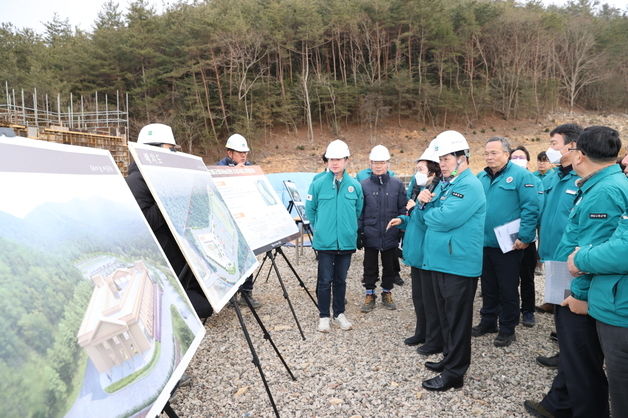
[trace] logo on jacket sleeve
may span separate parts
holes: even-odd
[[[510,176],[506,179],[506,183],[511,183],[513,181],[513,177],[511,176]]]
[[[460,198],[464,198],[464,195],[460,193],[456,192],[452,192],[452,196],[454,196]]]
[[[524,184],[524,187],[530,188],[535,186],[532,184]]]
[[[353,186],[349,186],[347,189],[349,193],[350,192],[351,193],[355,191],[355,188]]]

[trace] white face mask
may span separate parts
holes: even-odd
[[[554,149],[550,147],[546,152],[547,156],[549,160],[552,164],[556,164],[560,163],[560,162],[562,155],[559,151]]]
[[[417,185],[420,186],[425,186],[427,183],[428,178],[426,174],[419,172],[418,171],[415,175],[415,180]]]
[[[519,166],[525,169],[527,169],[527,167],[528,161],[525,159],[511,159],[510,161],[514,164]]]

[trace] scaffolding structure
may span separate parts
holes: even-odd
[[[38,95],[36,89],[26,95],[23,89],[16,95],[15,89],[9,89],[8,82],[5,82],[5,102],[0,104],[0,125],[11,127],[19,134],[26,137],[60,143],[108,149],[124,175],[130,162],[127,146],[129,128],[128,93],[124,93],[124,108],[121,107],[119,90],[115,94],[115,106],[110,104],[109,94],[100,94],[96,91],[94,95],[86,97],[82,95],[77,99],[70,92],[69,100],[63,101],[61,94],[57,94],[56,100],[51,101],[48,94]]]

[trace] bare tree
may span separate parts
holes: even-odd
[[[601,71],[601,67],[604,60],[603,53],[597,50],[595,38],[589,29],[585,27],[579,22],[574,22],[568,26],[560,36],[559,41],[555,46],[554,53],[555,63],[560,77],[560,81],[572,110],[576,99],[584,87],[600,80],[603,79],[605,72]]]

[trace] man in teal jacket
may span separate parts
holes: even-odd
[[[323,332],[330,332],[330,301],[333,287],[333,311],[335,322],[345,331],[353,327],[344,314],[345,308],[346,278],[352,255],[356,249],[358,226],[358,219],[362,211],[364,199],[360,184],[345,171],[350,153],[346,143],[340,140],[334,140],[328,145],[325,156],[328,160],[329,171],[315,179],[310,186],[306,200],[306,213],[314,230],[313,246],[318,252],[318,280],[317,293],[319,309],[319,320],[318,331]]]
[[[556,256],[564,260],[577,247],[584,248],[603,244],[610,238],[617,228],[620,219],[628,206],[628,182],[616,162],[621,146],[618,132],[608,127],[594,126],[585,129],[578,139],[576,147],[571,149],[574,154],[572,162],[574,168],[582,179],[579,183],[580,189],[573,208],[564,234],[556,250]],[[603,368],[603,355],[598,340],[595,320],[586,315],[591,276],[586,274],[573,279],[571,285],[571,295],[566,298],[560,309],[561,315],[571,321],[564,330],[559,331],[559,343],[561,351],[561,360],[558,369],[570,374],[565,376],[574,415],[591,416],[608,415],[607,383]],[[563,345],[569,343],[578,345],[571,356],[563,362]],[[572,380],[577,383],[570,386]],[[625,398],[625,386],[622,390]],[[612,297],[612,293],[606,297]],[[575,314],[586,314],[581,316]]]
[[[625,395],[625,391],[628,386],[628,261],[628,211],[621,216],[617,229],[608,241],[596,246],[591,245],[581,248],[570,255],[568,259],[569,270],[574,277],[582,276],[583,272],[587,272],[591,280],[590,286],[587,297],[589,315],[597,320],[596,327],[606,364],[611,402],[611,410],[612,416],[628,416],[628,399]]]
[[[577,182],[579,178],[571,166],[572,153],[568,149],[573,147],[583,129],[577,124],[562,124],[553,129],[550,133],[550,146],[560,154],[559,163],[543,180],[545,199],[539,225],[539,257],[542,262],[549,261],[565,261],[555,259],[554,254],[567,224],[569,212],[573,206],[575,196],[578,189]],[[553,389],[542,402],[544,409],[551,411],[556,411],[570,408],[564,379],[560,377],[555,380]],[[558,367],[559,353],[551,356],[537,356],[536,360],[539,365],[555,369]],[[555,312],[555,305],[548,303],[540,305],[539,310],[547,312]]]
[[[419,210],[426,227],[424,254],[422,270],[431,271],[435,285],[436,302],[444,343],[443,351],[444,357],[440,362],[426,362],[425,366],[429,369],[440,373],[436,377],[423,381],[422,386],[427,390],[442,391],[463,386],[464,376],[471,361],[471,334],[473,301],[482,264],[482,237],[486,208],[485,196],[481,184],[468,168],[469,146],[464,136],[455,131],[445,131],[437,136],[435,149],[439,158],[443,179],[433,192],[425,188],[419,195],[419,201],[426,204],[424,211]]]
[[[515,327],[519,321],[519,299],[518,290],[520,266],[524,251],[535,239],[540,207],[536,179],[529,171],[512,163],[509,159],[511,149],[507,138],[493,137],[488,140],[485,147],[485,158],[488,166],[478,176],[486,194],[487,207],[484,234],[483,264],[481,280],[483,304],[481,310],[481,321],[473,330],[473,336],[477,337],[498,331],[497,322],[499,318],[499,332],[493,343],[496,347],[506,347],[516,340]],[[520,219],[519,231],[512,247],[505,254],[499,246],[494,228]]]

